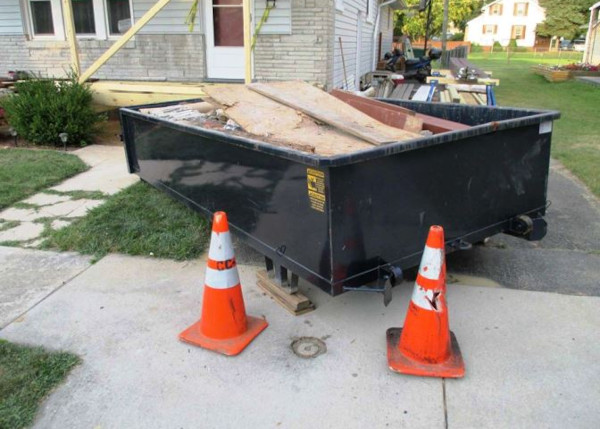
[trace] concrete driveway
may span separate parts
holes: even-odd
[[[547,211],[548,232],[546,237],[538,242],[531,242],[505,235],[494,236],[485,246],[476,246],[470,251],[451,254],[448,258],[448,269],[457,273],[472,274],[489,278],[509,288],[528,290],[546,291],[571,294],[600,296],[600,201],[559,163],[552,162],[548,188],[548,198],[550,205]]]
[[[505,287],[482,286],[491,282],[472,278],[467,284],[449,284],[450,326],[457,336],[466,362],[466,378],[458,380],[419,378],[392,373],[387,369],[385,337],[386,328],[402,325],[412,286],[409,282],[394,288],[392,305],[383,308],[381,295],[350,293],[334,298],[307,284],[301,287],[319,307],[312,313],[293,318],[258,289],[254,281],[259,255],[243,246],[237,246],[248,314],[266,317],[270,325],[239,357],[226,357],[179,342],[176,335],[198,318],[205,261],[180,262],[111,255],[92,265],[84,258],[65,261],[57,281],[45,281],[55,264],[35,262],[58,257],[50,252],[5,248],[0,251],[3,266],[1,306],[12,311],[0,333],[1,339],[76,352],[84,361],[43,404],[34,427],[45,428],[82,427],[120,428],[273,427],[277,428],[332,427],[420,427],[427,428],[468,427],[595,428],[600,420],[600,382],[600,311],[597,201],[555,165],[550,180],[549,236],[540,243],[529,243],[507,237],[495,237],[489,244],[449,257],[449,266],[456,274],[485,274]],[[289,347],[293,340],[305,336],[318,338],[326,343],[327,352],[313,359],[298,358]],[[24,290],[39,288],[37,296],[8,305],[18,294],[5,294],[5,290]],[[29,257],[30,270],[4,268],[20,262]]]

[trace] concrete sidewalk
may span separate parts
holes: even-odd
[[[72,253],[59,253],[7,247],[0,247],[0,289],[0,330],[4,327],[48,296],[67,282],[82,272],[90,266],[90,257]]]
[[[0,231],[0,242],[17,242],[20,246],[31,247],[38,247],[43,241],[40,237],[46,228],[57,230],[69,225],[78,218],[85,216],[88,211],[103,204],[107,197],[139,181],[139,177],[128,173],[125,154],[123,147],[114,146],[91,145],[72,152],[85,162],[91,168],[84,172],[69,178],[57,185],[33,195],[20,202],[27,204],[26,208],[20,208],[10,207],[0,212],[0,221],[10,221],[18,223],[11,228]],[[100,193],[101,198],[74,197],[71,193],[81,191]]]
[[[270,325],[239,357],[226,357],[178,342],[177,334],[198,318],[204,269],[203,260],[187,263],[112,255],[91,266],[0,332],[0,337],[11,341],[76,352],[84,361],[41,407],[35,428],[88,427],[117,428],[277,427],[288,428],[323,427],[370,428],[391,427],[524,427],[595,428],[600,420],[600,383],[599,298],[449,284],[450,325],[457,336],[466,361],[467,375],[463,380],[446,380],[410,377],[393,373],[387,370],[385,332],[388,327],[401,326],[413,284],[405,284],[393,289],[394,301],[386,309],[379,294],[348,293],[334,298],[307,284],[302,289],[318,304],[315,312],[293,318],[255,286],[255,267],[241,266],[241,274],[248,314],[266,317]],[[327,352],[311,360],[294,355],[289,343],[301,336],[320,337],[327,345]]]

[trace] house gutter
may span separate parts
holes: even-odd
[[[380,16],[382,8],[384,7],[398,2],[398,0],[388,0],[378,5],[377,13],[375,18],[375,22],[373,34],[372,64],[374,69],[376,68],[378,59],[376,56],[377,39],[379,31],[380,23]]]

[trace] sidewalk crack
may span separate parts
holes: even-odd
[[[442,377],[443,402],[444,410],[444,425],[445,429],[448,429],[448,413],[447,408],[446,387],[446,379]]]
[[[85,272],[94,265],[94,263],[90,263],[90,264],[79,272],[75,274],[69,278],[65,280],[57,287],[37,302],[32,305],[27,309],[18,315],[3,326],[0,326],[0,332],[6,328],[11,325],[17,320],[24,316],[29,312],[38,306],[55,293],[59,291],[76,278]]]

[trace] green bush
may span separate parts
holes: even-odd
[[[463,41],[464,39],[464,32],[459,32],[454,34],[450,37],[451,42],[452,41]]]
[[[475,43],[472,43],[470,49],[470,53],[479,53],[483,52],[483,48],[479,44]]]
[[[17,93],[3,99],[2,104],[9,124],[18,132],[19,136],[36,145],[62,145],[59,134],[68,133],[68,145],[84,146],[92,142],[98,131],[98,126],[103,117],[97,114],[92,107],[92,93],[87,84],[80,84],[74,75],[68,79],[56,81],[39,77],[16,83],[15,88]]]
[[[504,51],[504,49],[500,43],[501,42],[495,41],[493,45],[493,51],[495,52],[499,52]]]

